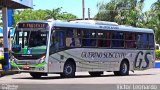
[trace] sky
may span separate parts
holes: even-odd
[[[71,13],[75,15],[79,18],[82,18],[82,0],[33,0],[34,7],[33,7],[35,10],[40,9],[55,9],[61,7],[62,7],[62,12],[66,12]],[[90,8],[90,11],[91,17],[94,17],[98,11],[97,4],[99,2],[108,2],[111,0],[84,0],[85,2],[85,17],[87,18],[88,16],[87,11],[88,13],[88,8]],[[149,10],[151,5],[158,0],[145,0],[145,2],[144,11],[145,11]]]

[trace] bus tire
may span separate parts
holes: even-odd
[[[101,76],[103,73],[103,71],[100,71],[96,72],[89,72],[90,76],[94,77],[99,76]]]
[[[41,78],[42,74],[33,72],[34,73],[30,73],[30,74],[33,78],[37,79]]]
[[[71,78],[75,77],[76,67],[74,63],[70,61],[67,61],[64,66],[63,71],[63,73],[59,75],[61,75],[61,77],[66,78]]]
[[[125,76],[129,75],[129,63],[126,61],[122,61],[121,65],[120,66],[120,70],[118,71],[114,71],[114,75],[119,76]]]

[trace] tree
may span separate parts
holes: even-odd
[[[78,18],[74,15],[70,13],[62,13],[61,15],[61,19],[66,20],[70,20]]]
[[[155,33],[156,42],[160,44],[160,0],[158,0],[152,5],[151,9],[145,12],[141,11],[143,10],[144,2],[146,0],[112,0],[108,3],[105,3],[103,2],[99,4],[98,5],[99,11],[95,17],[99,20],[109,21],[113,21],[119,23],[117,24],[129,25],[137,27],[151,28],[152,29],[156,32]]]
[[[96,16],[96,19],[100,20],[109,21],[116,22],[120,24],[123,24],[135,26],[139,26],[142,24],[138,22],[141,21],[143,20],[141,20],[143,15],[142,16],[142,12],[144,1],[145,0],[111,0],[111,2],[107,3],[101,2],[103,3],[98,3],[99,12],[98,13]]]
[[[46,10],[46,11],[48,15],[47,17],[48,19],[51,18],[55,19],[59,19],[61,10],[61,8],[56,8],[58,9]]]
[[[65,12],[61,12],[61,9],[63,8],[56,8],[58,9],[47,10],[48,15],[48,19],[51,18],[55,19],[55,20],[59,19],[57,20],[67,20],[74,19],[78,18],[74,15],[70,13]]]
[[[97,20],[110,21],[114,22],[115,20],[115,18],[118,14],[117,10],[116,5],[117,2],[115,2],[119,0],[112,0],[108,3],[101,2],[97,4],[97,6],[99,10],[99,11],[95,17]]]
[[[46,20],[47,19],[47,15],[48,15],[46,11],[44,10],[39,9],[39,10],[26,9],[24,10],[16,10],[14,14],[15,25],[17,22],[23,21],[30,20]]]
[[[150,21],[149,21],[152,25],[151,29],[152,27],[155,31],[156,40],[159,45],[160,43],[160,11],[159,13],[160,9],[160,0],[156,0],[158,1],[153,4],[152,3],[152,7],[150,11],[151,11],[152,15],[152,17]]]
[[[76,16],[70,13],[65,12],[67,13],[65,13],[61,12],[61,9],[63,8],[56,8],[58,9],[46,10],[40,10],[42,9],[36,10],[30,9],[20,10],[16,10],[14,14],[15,25],[17,22],[29,20],[45,20],[53,18],[53,19],[58,20],[56,19],[63,20],[68,20],[77,18]]]

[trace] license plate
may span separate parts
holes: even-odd
[[[23,68],[23,70],[29,70],[31,68],[27,65],[24,65]]]

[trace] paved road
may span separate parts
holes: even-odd
[[[88,73],[86,72],[84,72],[76,73],[76,77],[74,78],[60,78],[60,76],[55,74],[56,75],[52,75],[52,74],[46,77],[42,77],[41,79],[33,79],[28,73],[24,73],[13,75],[2,77],[0,79],[0,83],[3,85],[16,85],[23,84],[23,88],[27,88],[23,90],[28,90],[29,87],[35,90],[40,90],[41,87],[42,88],[48,88],[45,90],[54,90],[53,87],[56,87],[56,90],[59,88],[59,90],[66,90],[65,86],[66,87],[67,87],[71,90],[81,90],[87,88],[86,90],[97,90],[96,87],[100,89],[98,90],[112,90],[113,88],[117,88],[117,85],[121,85],[130,84],[133,88],[133,84],[139,84],[137,85],[146,84],[158,84],[159,89],[156,90],[160,90],[160,69],[148,69],[150,70],[140,71],[135,71],[135,73],[130,72],[130,75],[128,76],[114,76],[113,73],[109,72],[104,73],[104,75],[100,77],[90,77]],[[103,89],[108,85],[107,89]],[[112,85],[110,84],[114,84],[114,86]],[[36,85],[38,86],[34,87],[35,85]],[[142,90],[144,89],[140,89],[138,90]],[[34,86],[33,85],[31,84],[34,84]],[[88,88],[91,87],[90,89]],[[123,89],[125,90],[125,88]],[[21,90],[20,88],[19,90]],[[122,88],[121,90],[123,90]],[[130,90],[132,90],[131,88]],[[135,88],[134,90],[136,90]],[[26,85],[27,84],[29,85]],[[42,90],[44,89],[41,89]]]

